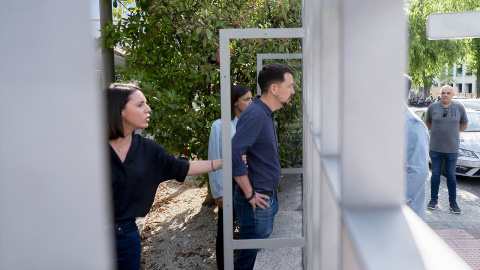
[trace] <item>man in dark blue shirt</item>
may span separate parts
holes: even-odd
[[[276,62],[262,67],[257,79],[261,90],[261,96],[257,96],[254,102],[244,110],[237,123],[237,131],[232,140],[232,174],[237,183],[234,195],[234,206],[237,213],[240,239],[267,239],[273,230],[274,217],[278,210],[278,201],[276,192],[281,176],[281,168],[278,153],[278,147],[276,131],[274,123],[274,112],[284,106],[288,106],[295,92],[293,88],[293,81],[294,71],[287,66]],[[241,250],[235,264],[235,270],[253,269],[258,249]],[[241,159],[246,154],[248,162],[248,168]]]

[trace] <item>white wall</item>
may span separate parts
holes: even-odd
[[[406,71],[407,49],[407,29],[403,0],[304,0],[304,18],[305,36],[303,46],[304,144],[304,196],[306,217],[304,221],[306,244],[304,251],[304,269],[341,270],[372,269],[376,270],[413,269],[470,269],[467,264],[404,204],[405,159],[404,107],[405,81],[403,75]],[[388,86],[381,91],[371,85],[372,80],[378,86]],[[427,249],[422,243],[431,243]]]
[[[104,228],[110,220],[110,210],[108,190],[109,182],[106,176],[106,143],[104,129],[103,97],[95,85],[93,58],[94,54],[90,38],[88,1],[68,1],[54,0],[47,3],[42,1],[2,1],[0,12],[0,132],[0,269],[112,269],[112,234]]]

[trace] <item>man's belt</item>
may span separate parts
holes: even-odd
[[[277,192],[273,191],[267,191],[259,190],[255,190],[256,193],[258,193],[266,195],[270,197],[271,197]],[[243,191],[239,186],[237,189],[237,190],[239,193],[245,195]]]

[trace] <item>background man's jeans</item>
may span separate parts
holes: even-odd
[[[223,229],[224,225],[223,220],[223,210],[222,208],[218,208],[218,218],[217,227],[216,248],[216,257],[218,270],[223,270],[224,268],[224,238]],[[235,232],[235,222],[236,216],[235,209],[233,209],[233,229]]]
[[[245,199],[244,195],[235,190],[234,197],[234,206],[237,217],[237,223],[240,229],[239,234],[239,239],[265,239],[269,237],[273,230],[274,218],[278,210],[279,205],[276,193],[268,201],[269,207],[263,210],[257,207],[254,213],[249,202]],[[258,249],[250,249],[248,250],[240,250],[239,256],[237,258],[234,269],[236,270],[253,269],[258,251]]]
[[[429,153],[431,160],[431,168],[432,172],[431,181],[431,199],[438,200],[438,195],[440,182],[440,178],[442,170],[442,164],[445,160],[445,173],[447,180],[447,184],[449,196],[449,203],[456,202],[456,179],[455,172],[458,155],[458,153],[441,153],[430,149]]]

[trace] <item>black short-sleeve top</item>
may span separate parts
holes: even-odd
[[[145,216],[149,211],[153,203],[158,186],[161,182],[172,179],[182,182],[185,180],[190,166],[189,161],[185,159],[180,159],[170,154],[160,145],[154,141],[137,134],[133,134],[131,146],[123,163],[109,144],[110,152],[111,174],[114,205],[115,222],[119,222],[133,219]]]

